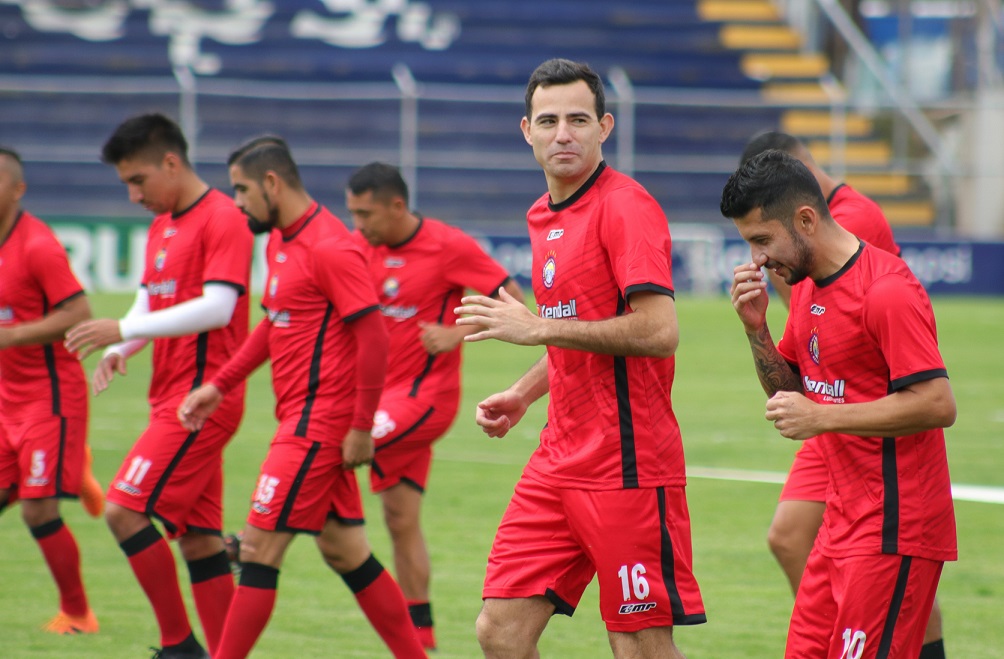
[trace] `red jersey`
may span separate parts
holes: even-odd
[[[548,346],[547,351],[550,399],[547,424],[541,433],[540,444],[527,465],[526,474],[559,487],[600,490],[685,484],[684,456],[679,427],[670,403],[675,366],[674,358],[614,356]],[[634,292],[649,291],[672,296],[671,241],[666,217],[656,201],[636,181],[601,164],[593,175],[569,200],[553,205],[545,194],[528,210],[528,224],[533,256],[533,288],[540,317],[590,321],[604,320],[632,312],[625,301]]]
[[[9,234],[0,246],[0,328],[41,319],[61,303],[84,293],[82,287],[70,268],[65,250],[48,226],[22,209],[18,215]],[[18,421],[41,416],[87,416],[87,384],[83,369],[79,361],[65,349],[61,340],[51,344],[18,346],[0,350],[0,412],[4,421]]]
[[[855,256],[837,273],[818,283],[808,278],[793,287],[788,323],[778,349],[787,361],[797,366],[806,396],[819,404],[862,403],[879,399],[914,383],[948,375],[938,349],[934,314],[927,294],[903,260],[864,243]],[[824,555],[835,558],[881,553],[910,555],[940,561],[957,559],[956,529],[943,429],[936,429],[902,437],[865,437],[829,432],[816,438],[829,471],[824,522],[816,545]]]
[[[341,442],[352,418],[356,399],[356,341],[347,323],[364,314],[377,309],[378,303],[363,254],[342,222],[325,208],[315,204],[304,217],[282,231],[272,231],[267,248],[268,277],[263,302],[270,324],[268,350],[272,365],[272,378],[276,399],[276,416],[280,423],[278,435],[296,436],[330,444]]]
[[[239,291],[238,301],[228,325],[219,329],[180,337],[153,339],[153,372],[149,394],[151,406],[155,408],[164,404],[177,406],[180,399],[209,379],[238,349],[248,334],[248,287],[254,235],[247,228],[246,219],[231,198],[212,188],[189,208],[177,214],[161,214],[153,220],[148,233],[145,268],[141,282],[148,292],[150,312],[158,311],[202,296],[204,283],[220,283],[232,286]],[[243,405],[243,384],[228,400],[238,423]],[[216,414],[220,422],[226,417]]]
[[[451,352],[434,355],[427,353],[421,341],[420,323],[438,324],[453,327],[457,318],[454,312],[466,290],[471,289],[486,295],[493,295],[509,278],[505,270],[488,255],[475,240],[460,230],[434,219],[420,218],[420,224],[414,235],[399,245],[371,247],[359,233],[355,234],[369,263],[369,268],[389,334],[388,367],[385,387],[408,387],[412,397],[459,396],[461,356],[460,346]]]
[[[836,187],[827,200],[831,215],[838,224],[859,238],[894,255],[900,256],[900,248],[895,242],[892,229],[881,209],[874,201],[858,192],[846,184],[841,184]]]

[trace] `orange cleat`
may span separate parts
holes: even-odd
[[[90,446],[85,443],[85,460],[81,484],[80,499],[83,506],[89,515],[96,518],[101,516],[104,506],[104,494],[102,486],[95,477],[92,471],[92,455]]]
[[[42,627],[43,631],[56,634],[70,635],[81,634],[93,634],[99,632],[99,625],[96,617],[92,610],[88,610],[87,614],[83,616],[71,616],[61,611],[51,620]]]

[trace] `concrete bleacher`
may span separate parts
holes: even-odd
[[[743,51],[722,44],[725,24],[703,0],[630,0],[618,3],[563,0],[506,1],[428,0],[434,14],[454,14],[462,26],[458,38],[445,50],[429,50],[394,36],[398,17],[390,16],[383,28],[384,45],[363,49],[335,48],[318,40],[292,37],[290,23],[300,10],[324,14],[322,3],[299,0],[274,4],[275,12],[261,28],[259,42],[229,46],[204,37],[201,51],[219,57],[222,67],[216,78],[239,81],[261,93],[255,83],[383,83],[391,89],[393,65],[404,62],[420,84],[474,85],[470,102],[419,100],[418,168],[413,185],[418,209],[434,216],[504,232],[521,232],[524,209],[544,191],[544,181],[518,128],[523,111],[522,89],[531,70],[543,60],[555,56],[588,61],[606,79],[615,67],[624,70],[635,87],[756,92],[764,82],[751,74]],[[315,194],[340,209],[342,186],[352,168],[373,160],[397,161],[400,144],[399,101],[340,98],[291,100],[265,94],[246,98],[208,94],[198,96],[197,166],[209,181],[226,189],[226,171],[221,165],[230,149],[248,137],[268,132],[282,134],[290,143]],[[0,87],[0,101],[6,111],[0,139],[20,149],[26,157],[30,191],[26,204],[41,213],[142,217],[143,210],[130,205],[113,171],[98,161],[101,144],[123,117],[155,109],[178,117],[177,95],[5,92]],[[779,125],[782,111],[774,108],[695,108],[637,105],[635,121],[636,177],[649,187],[674,221],[722,222],[717,210],[723,175],[752,133]],[[151,10],[132,10],[124,20],[121,38],[89,42],[64,33],[34,31],[15,6],[0,5],[0,76],[100,76],[109,81],[151,75],[162,84],[172,81],[168,38],[150,33]],[[511,90],[511,101],[479,100],[479,86]],[[606,157],[616,167],[617,132],[605,146]],[[196,85],[204,90],[213,81],[203,76]],[[609,110],[618,113],[615,95],[611,93]]]

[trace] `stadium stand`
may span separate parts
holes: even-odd
[[[228,16],[218,3],[190,2],[192,15],[175,25],[207,25],[202,34],[163,36],[174,18],[156,1],[111,17],[78,9],[76,26],[42,29],[23,3],[0,4],[0,102],[6,110],[0,141],[16,145],[25,156],[33,207],[41,214],[137,217],[111,174],[96,161],[101,142],[122,117],[149,109],[179,114],[179,96],[172,75],[172,57],[220,64],[215,75],[197,75],[197,165],[217,186],[228,187],[221,163],[231,147],[249,136],[271,131],[285,136],[297,154],[310,188],[328,195],[323,201],[340,210],[343,179],[351,168],[374,159],[398,162],[401,148],[400,101],[393,92],[393,67],[404,62],[423,90],[449,90],[443,98],[424,93],[418,100],[417,168],[413,184],[418,209],[486,230],[520,233],[526,205],[544,189],[518,128],[525,77],[542,59],[558,56],[589,61],[604,77],[622,69],[639,95],[634,114],[634,173],[665,206],[673,221],[721,223],[717,208],[721,187],[748,137],[763,129],[782,129],[804,138],[822,163],[828,162],[829,114],[820,108],[820,79],[829,69],[823,56],[800,52],[801,37],[784,24],[769,0],[630,0],[618,3],[559,0],[402,2],[400,11],[357,29],[352,39],[377,41],[364,48],[337,47],[325,42],[344,38],[349,15],[328,13],[323,3],[300,0],[273,4],[270,15],[232,17],[230,32],[212,32]],[[867,117],[849,116],[846,160],[859,174],[847,177],[867,193],[906,196],[912,204],[924,201],[915,181],[900,171],[888,177],[889,151]],[[643,103],[646,91],[760,93],[768,101],[761,106]],[[928,208],[903,215],[887,211],[893,221],[929,223]],[[98,80],[83,92],[55,88],[71,79]],[[618,133],[605,145],[607,158],[616,166]],[[616,117],[622,109],[613,92],[608,99]],[[310,94],[287,90],[296,83],[308,86]],[[85,28],[103,38],[82,39]]]

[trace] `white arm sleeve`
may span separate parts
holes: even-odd
[[[240,293],[232,286],[219,283],[206,283],[203,288],[203,295],[168,308],[136,315],[128,314],[120,322],[120,332],[124,340],[186,336],[224,327],[230,321]]]
[[[104,351],[103,356],[107,357],[110,354],[118,354],[127,359],[133,354],[141,350],[148,343],[148,339],[134,339],[132,340],[127,340],[111,345]],[[127,312],[123,319],[133,318],[150,313],[149,308],[149,297],[146,288],[141,287],[137,291],[133,304]],[[120,333],[121,331],[121,320],[120,322]]]

